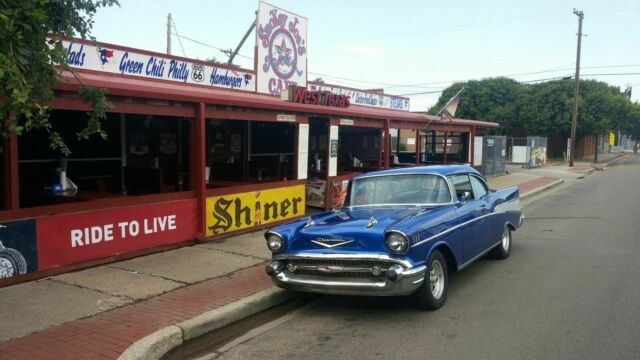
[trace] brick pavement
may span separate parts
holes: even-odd
[[[542,177],[524,182],[518,184],[519,190],[521,195],[552,183],[560,179],[556,177]]]
[[[164,327],[190,318],[210,310],[220,307],[269,288],[274,285],[264,271],[264,264],[260,264],[219,277],[163,294],[150,299],[102,313],[91,317],[70,322],[0,344],[0,359],[117,359],[122,352],[136,341]]]

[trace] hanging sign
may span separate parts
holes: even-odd
[[[132,50],[125,50],[98,43],[94,45],[70,42],[65,40],[62,43],[67,53],[67,63],[71,68],[90,70],[107,73],[125,75],[176,82],[203,85],[212,87],[255,92],[255,74],[239,69],[233,69],[189,61],[162,54],[139,52]]]
[[[348,108],[350,105],[350,101],[349,96],[341,95],[336,95],[328,91],[310,91],[303,87],[294,85],[290,85],[287,92],[288,96],[288,101],[297,103],[313,105],[318,105],[343,108]]]
[[[296,120],[296,115],[288,114],[277,114],[276,119],[277,121],[290,122],[295,122]]]
[[[260,1],[257,16],[256,44],[257,48],[257,92],[278,95],[291,84],[295,84],[305,87],[307,86],[307,19]]]
[[[396,110],[409,111],[410,99],[402,97],[384,94],[376,92],[355,89],[333,85],[323,84],[325,83],[308,82],[307,89],[311,91],[327,91],[337,95],[345,95],[349,97],[351,104],[372,107]]]

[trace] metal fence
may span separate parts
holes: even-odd
[[[520,138],[509,138],[508,141],[507,152],[509,161],[513,163],[518,163],[529,168],[533,168],[543,166],[546,164],[547,152],[547,137],[532,137]]]
[[[481,172],[486,176],[490,176],[502,174],[506,172],[506,162],[507,140],[506,136],[483,136],[483,146]]]

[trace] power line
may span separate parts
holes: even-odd
[[[500,75],[494,75],[477,78],[460,79],[427,83],[407,84],[380,82],[343,77],[313,72],[308,73],[317,76],[347,81],[355,83],[367,84],[375,86],[382,86],[386,89],[397,88],[415,88],[438,89],[438,87],[429,85],[441,85],[474,80],[479,80],[496,77],[520,77],[530,75],[558,72],[572,70],[572,68],[567,68],[563,65],[560,67],[556,67],[538,71]],[[226,50],[213,45],[178,34],[175,22],[172,22],[176,33],[173,33],[178,39],[182,48],[181,38],[219,51],[224,53]],[[585,69],[614,68],[633,67],[639,67],[640,64],[618,64],[614,65],[606,65],[583,67],[581,68]],[[585,74],[582,76],[608,76],[639,75],[640,73],[605,73],[601,74]],[[523,80],[518,82],[525,83],[529,83],[553,80],[559,80],[567,76],[558,76],[549,78],[530,80]],[[398,96],[406,96],[439,93],[445,89],[439,89],[440,90],[406,93]],[[253,57],[238,53],[236,55],[253,61]]]
[[[214,49],[219,50],[217,51],[223,52],[227,50],[202,42],[176,33],[172,33],[175,35],[179,38],[183,38],[184,39],[198,44],[204,46]],[[235,56],[239,56],[248,59],[253,60],[253,58],[239,53]]]
[[[182,44],[180,35],[178,35],[178,33],[176,25],[174,21],[172,20],[170,21],[172,22],[175,32],[175,33],[178,39],[184,57],[187,57],[184,49]]]

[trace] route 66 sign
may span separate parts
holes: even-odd
[[[197,82],[201,82],[203,81],[205,77],[204,73],[205,69],[204,65],[196,64],[192,64],[192,69],[191,76],[193,81]]]

